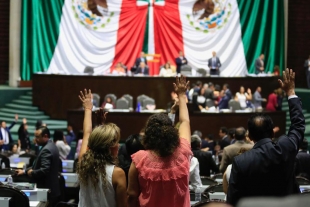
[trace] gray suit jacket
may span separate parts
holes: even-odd
[[[52,140],[49,140],[46,145],[42,148],[37,158],[34,162],[32,169],[33,169],[31,177],[37,185],[38,188],[46,188],[51,190],[51,197],[55,197],[60,195],[60,191],[58,178],[59,168],[59,153],[57,148]]]
[[[264,72],[259,69],[262,67],[263,67],[261,60],[258,58],[257,60],[256,58],[255,65],[255,70],[256,68],[255,74],[257,74],[262,72]]]
[[[238,139],[235,143],[228,146],[224,148],[221,163],[220,168],[220,172],[224,173],[226,169],[229,164],[232,164],[233,159],[238,153],[241,148],[243,148],[248,149],[246,150],[252,149],[253,145],[245,142],[243,141],[238,141]]]

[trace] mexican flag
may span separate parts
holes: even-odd
[[[93,67],[96,75],[108,74],[117,62],[122,62],[130,68],[142,50],[149,54],[160,54],[160,66],[168,61],[174,64],[179,51],[183,51],[184,55],[193,69],[208,69],[208,60],[212,55],[212,51],[216,52],[222,63],[221,76],[244,76],[248,73],[254,73],[254,61],[262,53],[266,55],[265,68],[272,73],[274,65],[279,65],[282,70],[284,66],[284,16],[283,1],[213,0],[206,1],[196,0],[95,0],[98,4],[97,10],[102,15],[98,15],[88,8],[88,0],[23,0],[22,15],[21,76],[23,80],[29,80],[34,72],[45,72],[55,74],[83,74],[85,67]]]

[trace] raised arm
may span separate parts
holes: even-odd
[[[83,132],[83,139],[81,149],[79,155],[79,162],[86,151],[88,144],[88,140],[90,135],[92,131],[92,111],[93,105],[91,99],[92,96],[90,88],[88,91],[85,88],[84,90],[84,94],[81,90],[79,97],[83,104],[84,109],[84,113]]]
[[[179,100],[179,120],[180,124],[179,131],[179,135],[181,138],[185,138],[190,144],[191,140],[191,138],[190,123],[188,109],[186,103],[187,100],[186,95],[187,85],[188,87],[189,82],[186,82],[186,79],[182,74],[180,78],[176,77],[176,83],[172,84],[174,85],[175,92],[178,94]]]
[[[295,72],[293,72],[293,70],[286,69],[284,73],[283,74],[283,81],[279,80],[278,80],[281,86],[286,93],[288,97],[289,108],[291,124],[290,128],[287,135],[291,142],[288,142],[295,145],[294,147],[296,151],[297,152],[299,148],[299,143],[303,140],[304,136],[305,128],[305,120],[304,116],[302,112],[302,107],[300,99],[295,95]],[[282,143],[282,142],[279,141],[279,143]],[[288,143],[286,142],[287,143],[283,143],[284,144]]]

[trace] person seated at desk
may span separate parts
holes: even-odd
[[[136,72],[136,74],[141,75],[149,75],[149,69],[147,65],[143,62],[140,62],[140,66],[138,68]]]
[[[102,103],[101,108],[108,109],[114,109],[115,108],[115,104],[113,102],[111,97],[110,96],[106,97],[106,100]]]
[[[126,66],[124,65],[120,62],[118,62],[115,66],[113,70],[112,69],[111,74],[115,75],[119,75],[122,76],[126,75]]]
[[[168,62],[162,67],[161,68],[159,75],[159,76],[166,77],[174,77],[176,75],[175,70],[173,70],[171,65],[170,62]]]

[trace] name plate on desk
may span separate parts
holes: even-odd
[[[10,160],[11,165],[13,162],[13,164],[24,163],[28,165],[29,163],[30,158],[28,157],[11,157],[9,158]]]
[[[49,189],[42,189],[36,188],[38,189],[30,190],[21,190],[28,196],[29,200],[30,201],[40,201],[44,202],[48,200],[47,199]]]
[[[67,184],[68,183],[74,183],[78,182],[78,177],[76,173],[62,173],[63,176]]]
[[[74,161],[75,160],[62,160],[62,164],[63,168],[69,169],[73,169]]]
[[[12,197],[0,197],[0,206],[3,207],[9,207],[10,202],[11,198]]]

